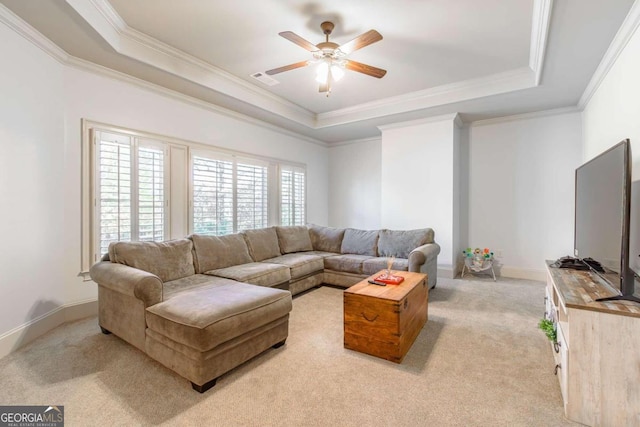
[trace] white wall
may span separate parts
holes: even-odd
[[[2,241],[0,248],[0,336],[64,304],[64,252],[61,244],[66,238],[62,224],[65,213],[65,180],[64,99],[62,87],[63,66],[5,26],[0,24],[0,56],[3,60],[0,70],[0,166],[0,234]]]
[[[380,220],[381,184],[381,140],[377,138],[371,140],[356,142],[338,146],[334,146],[329,149],[329,225],[343,228],[350,227],[364,229],[380,229],[383,225]]]
[[[458,130],[452,118],[417,124],[397,124],[383,129],[382,140],[350,144],[330,148],[330,224],[339,227],[375,228],[382,227],[402,229],[432,226],[442,250],[438,260],[441,275],[460,266],[462,249],[468,247],[486,247],[501,251],[501,272],[504,276],[544,279],[544,260],[572,254],[573,244],[574,186],[574,171],[581,163],[581,115],[577,112],[571,113],[550,111],[536,115],[482,122]],[[372,204],[380,200],[379,210]]]
[[[583,114],[584,161],[594,157],[625,138],[631,138],[634,161],[633,168],[635,172],[634,180],[640,180],[640,77],[640,31],[636,31],[634,36],[630,40],[584,109]]]
[[[492,123],[478,123],[469,128],[469,178],[468,245],[472,247],[488,247],[493,250],[502,252],[503,275],[515,277],[544,277],[544,260],[572,254],[573,243],[574,191],[574,169],[581,164],[581,114],[576,112]]]
[[[458,169],[459,139],[455,122],[456,116],[452,115],[423,122],[408,122],[382,128],[382,160],[381,191],[383,203],[381,203],[381,220],[384,227],[395,229],[409,229],[429,227],[434,229],[436,242],[442,247],[437,261],[440,269],[454,271],[454,251],[460,245],[454,239],[458,237],[454,224],[458,217],[454,210],[459,209],[459,195],[453,192],[459,190],[457,173]]]
[[[0,130],[2,153],[0,157],[0,198],[3,208],[0,214],[0,229],[4,244],[0,246],[0,284],[4,297],[0,299],[0,357],[11,340],[12,346],[21,340],[15,338],[31,319],[59,308],[97,299],[97,286],[91,282],[83,282],[79,276],[81,261],[81,118],[182,139],[307,164],[307,220],[320,224],[328,224],[328,148],[296,137],[254,124],[109,77],[58,63],[5,26],[0,24],[0,55],[3,59],[0,83]]]
[[[630,138],[632,147],[633,169],[631,231],[630,235],[631,257],[631,267],[640,272],[640,203],[640,51],[640,32],[636,28],[634,33],[585,107],[583,113],[583,161],[589,160],[625,138]]]

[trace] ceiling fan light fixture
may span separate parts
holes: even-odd
[[[326,84],[328,80],[330,70],[329,65],[327,62],[323,61],[318,66],[316,70],[316,82],[320,83],[321,84]]]
[[[282,31],[279,35],[312,53],[313,60],[307,61],[302,61],[266,71],[267,76],[303,67],[317,62],[315,81],[320,84],[319,91],[329,96],[332,83],[340,80],[344,75],[345,68],[349,70],[354,71],[377,78],[382,78],[386,74],[386,70],[381,69],[354,61],[345,59],[346,56],[357,50],[382,40],[382,36],[375,30],[370,30],[343,45],[329,41],[329,36],[334,28],[334,24],[327,20],[320,25],[325,35],[325,41],[315,45],[294,33],[290,31]]]
[[[332,80],[337,82],[338,81],[344,76],[344,72],[343,68],[339,66],[334,64],[330,68]]]

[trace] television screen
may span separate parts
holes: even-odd
[[[631,183],[630,148],[629,140],[625,140],[576,169],[574,256],[583,259],[590,258],[601,264],[605,271],[595,271],[623,295],[632,295],[634,288],[633,275],[629,268],[629,238]]]

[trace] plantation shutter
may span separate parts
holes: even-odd
[[[119,241],[161,241],[165,239],[166,229],[165,198],[165,153],[163,144],[151,141],[139,141],[132,136],[97,130],[95,134],[95,160],[96,170],[95,195],[95,221],[97,225],[95,233],[94,262],[107,252],[109,243]]]
[[[237,226],[236,231],[266,227],[268,220],[268,201],[267,197],[268,179],[268,165],[250,161],[243,161],[239,160],[236,165],[236,198]]]
[[[160,148],[140,146],[138,150],[138,240],[143,241],[160,241],[164,240],[165,222],[165,205],[164,182],[165,178],[164,169],[164,150]]]
[[[96,149],[98,157],[96,161],[98,172],[96,205],[98,206],[97,212],[98,232],[98,258],[107,252],[110,243],[123,240],[127,241],[131,240],[132,232],[132,139],[127,136],[102,132],[96,132]]]
[[[230,234],[234,232],[234,206],[233,195],[234,191],[233,180],[233,160],[211,158],[197,155],[193,155],[192,160],[192,175],[193,195],[192,208],[193,232],[197,234],[219,235]]]
[[[305,211],[306,202],[305,197],[306,191],[305,187],[306,175],[304,169],[285,166],[281,168],[280,181],[280,201],[281,225],[302,225],[306,224]]]

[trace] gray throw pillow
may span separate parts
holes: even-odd
[[[276,231],[281,252],[284,254],[298,252],[309,251],[313,250],[313,248],[310,237],[309,230],[304,226],[277,226]]]
[[[132,267],[157,275],[164,282],[182,278],[195,274],[192,252],[192,242],[187,239],[180,239],[163,242],[112,242],[109,246],[109,258],[111,262],[123,264]]]
[[[278,237],[274,226],[269,228],[246,230],[242,232],[248,247],[251,256],[255,262],[259,262],[263,260],[280,256],[281,254],[280,248],[278,242]]]
[[[244,237],[238,234],[233,234],[221,236],[214,236],[194,234],[190,236],[195,248],[194,255],[196,262],[196,271],[200,274],[210,270],[224,268],[254,262],[251,258]]]
[[[378,245],[378,249],[380,256],[395,256],[401,258],[408,258],[410,252],[414,249],[428,243],[433,243],[434,239],[434,234],[433,229],[429,228],[424,229],[406,230],[405,231],[395,230],[381,230]]]
[[[327,227],[309,224],[308,227],[313,249],[317,251],[340,253],[342,242],[344,236],[345,230],[343,229]]]
[[[377,256],[378,230],[362,230],[347,228],[345,232],[341,247],[341,253],[346,254],[355,254],[362,255]]]

